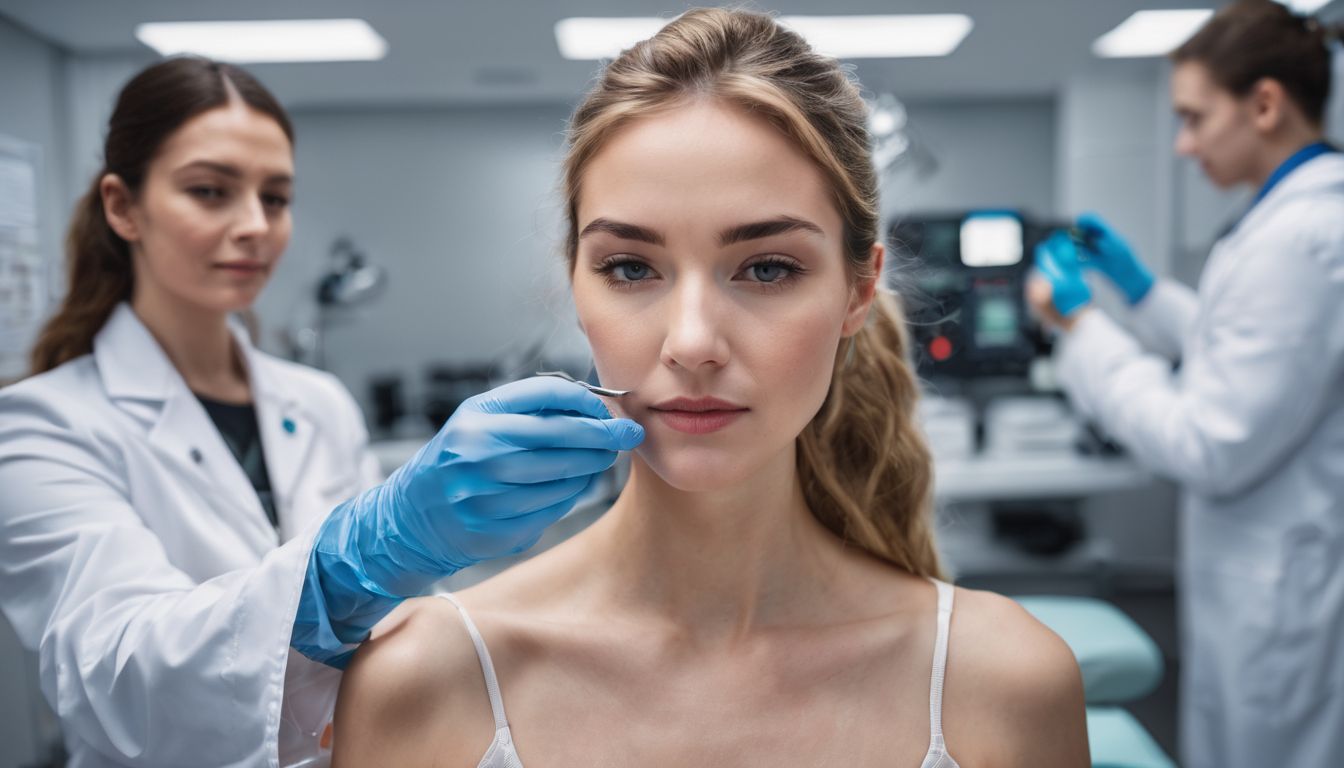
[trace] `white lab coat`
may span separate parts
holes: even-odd
[[[0,391],[0,607],[25,645],[39,652],[41,689],[62,722],[71,766],[275,766],[311,752],[324,725],[340,674],[289,650],[291,628],[315,530],[332,508],[380,479],[360,410],[335,377],[255,351],[240,328],[232,329],[245,353],[265,456],[281,527],[276,535],[249,481],[201,405],[136,315],[123,303],[96,337],[93,353]]]
[[[1183,763],[1188,768],[1334,767],[1344,765],[1344,155],[1330,154],[1311,160],[1286,177],[1214,248],[1195,294],[1174,283],[1161,281],[1134,311],[1134,321],[1183,361],[1177,374],[1168,361],[1144,352],[1131,336],[1100,312],[1087,312],[1058,346],[1058,376],[1076,407],[1094,418],[1145,464],[1183,484],[1179,577],[1183,645],[1181,732]]]

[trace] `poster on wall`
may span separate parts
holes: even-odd
[[[49,298],[47,282],[47,267],[41,255],[38,225],[38,182],[40,170],[40,147],[0,134],[0,382],[14,380],[25,374],[27,367],[26,355],[45,315]]]

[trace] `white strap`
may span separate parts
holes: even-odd
[[[953,605],[954,589],[952,585],[935,579],[930,579],[937,588],[938,594],[937,628],[930,688],[930,708],[931,744],[941,749],[944,744],[941,720],[944,679],[945,675],[950,622]]]
[[[457,608],[472,639],[481,665],[494,718],[496,729],[506,728],[508,725],[503,706],[500,691],[492,661],[483,639],[474,623],[465,609],[451,593],[441,593],[437,595],[449,601]]]

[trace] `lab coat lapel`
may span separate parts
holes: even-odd
[[[146,327],[124,302],[115,310],[95,340],[94,352],[108,397],[126,412],[149,425],[148,439],[164,460],[187,478],[210,489],[206,494],[217,508],[229,514],[234,531],[261,555],[277,545],[276,535],[249,480],[204,409]]]
[[[1271,218],[1274,212],[1286,202],[1298,196],[1316,194],[1332,190],[1337,192],[1344,187],[1344,153],[1329,153],[1310,160],[1286,176],[1257,204],[1253,206],[1233,231],[1234,235],[1252,231]]]
[[[241,325],[233,324],[233,331],[244,354],[249,373],[267,468],[278,511],[291,508],[296,487],[308,460],[319,425],[308,412],[293,385],[294,377],[288,377],[278,368],[280,364],[260,353],[254,348]]]

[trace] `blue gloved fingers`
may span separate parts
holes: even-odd
[[[591,486],[591,481],[578,486],[578,490],[560,498],[554,503],[519,516],[491,521],[478,538],[463,542],[462,552],[468,559],[475,560],[516,554],[530,548],[548,528],[568,513]]]
[[[1098,235],[1105,235],[1113,232],[1112,228],[1096,213],[1088,211],[1080,215],[1076,221],[1076,226],[1090,233]]]
[[[548,528],[569,513],[588,489],[588,483],[579,492],[550,506],[541,509],[524,516],[506,521],[503,525],[510,526],[518,537],[518,542],[510,553],[516,554],[532,547],[544,532]]]
[[[611,419],[611,413],[601,399],[578,384],[554,377],[532,377],[503,385],[469,399],[475,409],[484,413],[503,414],[522,414],[549,411],[572,412],[598,419]]]
[[[1038,245],[1035,251],[1035,266],[1051,285],[1052,293],[1052,302],[1060,313],[1066,316],[1089,303],[1091,299],[1090,290],[1083,279],[1077,261],[1075,247],[1067,236],[1058,232]]]
[[[620,418],[590,418],[557,413],[528,414],[498,414],[489,417],[489,429],[496,441],[514,448],[530,451],[552,448],[571,448],[616,451],[633,449],[642,442],[644,435],[643,427],[631,420]]]
[[[480,473],[482,477],[499,484],[525,484],[590,475],[603,472],[614,464],[619,455],[616,451],[596,449],[562,449],[538,449],[527,453],[525,461],[518,461],[519,454],[513,453],[482,463]]]
[[[1037,247],[1038,258],[1039,262],[1039,253],[1043,250],[1049,253],[1049,257],[1058,268],[1065,271],[1076,271],[1080,272],[1084,264],[1084,257],[1079,253],[1080,247],[1069,235],[1062,231],[1056,231]]]
[[[505,521],[523,517],[550,506],[559,503],[582,492],[592,480],[592,476],[582,476],[537,483],[508,486],[497,493],[477,495],[457,503],[458,513],[463,520],[486,522],[493,526],[496,521]]]
[[[1076,226],[1091,234],[1087,250],[1090,257],[1087,266],[1103,273],[1119,288],[1131,305],[1135,305],[1145,297],[1155,283],[1155,278],[1150,269],[1138,259],[1130,245],[1109,225],[1097,214],[1089,212],[1079,216]]]
[[[383,483],[334,510],[323,524],[312,552],[301,601],[301,621],[296,622],[290,643],[311,657],[333,664],[350,650],[344,644],[359,640],[399,599],[420,593],[435,581],[462,568],[530,546],[547,527],[566,513],[614,460],[618,451],[633,448],[643,440],[643,428],[631,420],[614,418],[600,399],[577,384],[545,376],[505,385],[464,402],[433,439]]]

